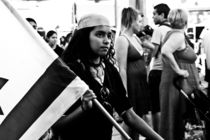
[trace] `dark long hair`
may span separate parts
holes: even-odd
[[[94,55],[95,57],[95,55],[90,46],[90,42],[89,40],[90,32],[95,28],[94,27],[90,27],[81,29],[75,31],[70,42],[69,43],[62,56],[62,58],[66,64],[71,63],[79,60],[83,62],[85,65],[89,65],[89,61],[91,60]],[[115,51],[114,50],[113,43],[111,43],[111,46],[106,56],[102,58],[103,60],[108,61],[114,64],[115,62],[114,55]]]

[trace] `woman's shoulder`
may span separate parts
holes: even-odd
[[[174,30],[176,29],[168,31],[168,33],[167,34],[172,36],[173,37],[177,38],[178,39],[184,39],[185,38],[184,33],[184,31],[180,30]]]
[[[127,53],[127,51],[129,47],[129,45],[130,45],[128,40],[125,36],[121,35],[117,37],[114,45],[115,50],[116,54],[116,55],[121,56],[123,56],[121,55]]]
[[[177,44],[176,45],[178,44],[181,45],[184,41],[185,38],[184,33],[183,31],[177,30],[170,30],[172,31],[168,31],[165,37],[163,42],[165,42],[169,43],[170,41],[170,44],[175,44],[173,45]]]
[[[79,60],[76,60],[76,61],[68,63],[67,64],[70,69],[79,76],[84,72],[86,68],[85,69],[85,65]]]
[[[121,44],[122,45],[128,45],[129,43],[128,37],[124,34],[122,34],[117,37],[115,45]]]
[[[104,62],[106,69],[107,69],[111,72],[114,73],[118,72],[117,67],[115,66],[116,65],[111,62],[107,60],[104,61]]]

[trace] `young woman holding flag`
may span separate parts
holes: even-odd
[[[108,20],[104,16],[95,14],[90,14],[82,17],[78,24],[78,28],[75,32],[71,40],[62,57],[65,63],[83,80],[88,84],[90,89],[92,89],[95,95],[90,92],[84,95],[82,99],[72,106],[58,122],[54,125],[55,132],[57,131],[63,140],[71,139],[82,140],[86,139],[97,140],[111,140],[112,136],[112,129],[113,125],[96,106],[91,100],[96,96],[98,100],[105,109],[112,115],[113,113],[113,108],[120,114],[125,122],[131,127],[135,129],[140,133],[146,137],[150,139],[157,140],[163,140],[152,128],[148,126],[146,122],[135,113],[132,108],[127,97],[126,96],[126,92],[119,74],[114,64],[114,50],[112,44],[112,35],[110,25]],[[72,121],[72,114],[77,114],[81,113],[81,114]]]

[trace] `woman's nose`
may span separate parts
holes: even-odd
[[[106,36],[105,36],[103,40],[103,43],[108,44],[111,42],[111,39]]]

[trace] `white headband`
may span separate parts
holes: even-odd
[[[109,20],[104,16],[102,15],[94,14],[91,14],[84,16],[79,20],[77,29],[81,29],[89,27],[99,26],[102,25],[106,26],[110,26]]]

